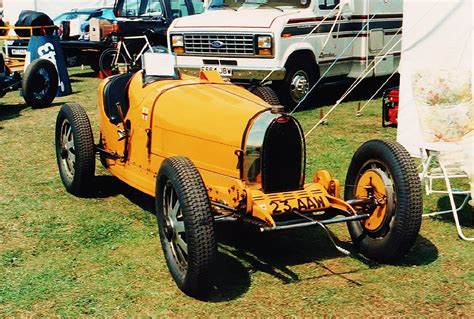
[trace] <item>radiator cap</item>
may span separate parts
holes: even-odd
[[[284,111],[284,106],[280,105],[272,105],[271,108],[271,113],[274,114],[282,114]]]

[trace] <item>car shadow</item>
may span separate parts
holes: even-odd
[[[74,73],[71,75],[69,76],[72,78],[95,78],[99,75],[97,73],[91,70],[92,71],[78,73]],[[76,81],[78,81],[77,79]]]
[[[27,105],[23,103],[24,104],[8,104],[0,105],[0,121],[4,121],[17,118],[21,116],[21,111],[29,107]]]
[[[335,234],[329,231],[339,246],[349,251],[351,256],[346,256],[337,250],[332,243],[327,234],[322,228],[315,227],[296,230],[260,233],[251,230],[238,222],[220,222],[215,224],[216,237],[219,250],[215,266],[212,272],[213,284],[210,293],[200,299],[204,301],[218,303],[237,299],[243,295],[249,290],[252,274],[258,272],[269,274],[284,284],[292,284],[302,281],[314,280],[326,277],[336,277],[344,279],[348,284],[361,287],[364,283],[350,278],[350,274],[358,273],[385,266],[360,255],[350,242],[340,241],[336,238]],[[94,198],[104,198],[116,196],[120,194],[144,210],[154,214],[154,198],[129,186],[113,176],[105,175],[96,177],[94,185]],[[408,267],[426,265],[431,263],[438,259],[438,250],[431,241],[423,236],[419,236],[414,246],[407,256],[395,265],[402,267]],[[331,268],[326,261],[341,258],[353,258],[361,262],[357,265],[353,265],[343,271]],[[312,264],[321,269],[321,274],[314,276],[302,275],[292,269],[293,265]]]
[[[238,295],[245,292],[249,283],[251,274],[257,272],[263,272],[276,278],[284,284],[290,284],[327,277],[337,277],[346,281],[349,285],[361,286],[365,283],[350,278],[352,274],[385,266],[361,256],[350,242],[341,242],[335,239],[338,245],[350,252],[350,256],[346,256],[336,249],[322,228],[309,228],[292,231],[265,233],[261,234],[249,231],[234,223],[218,223],[216,227],[217,238],[220,252],[234,259],[234,263],[240,262],[245,269],[247,273],[226,270],[225,265],[218,265],[221,272],[225,275],[225,279],[217,289],[217,293],[210,296],[208,301],[214,302],[227,301],[229,296],[229,292],[239,289]],[[432,242],[423,236],[419,236],[414,246],[407,256],[394,265],[402,267],[410,267],[430,264],[438,259],[438,250]],[[363,264],[343,271],[333,269],[326,261],[342,257],[353,258],[359,261]],[[313,264],[321,269],[322,274],[314,276],[303,276],[291,269],[292,265]],[[334,239],[334,234],[329,232]]]

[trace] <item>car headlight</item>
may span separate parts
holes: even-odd
[[[183,35],[172,35],[171,38],[171,43],[173,48],[176,47],[184,47],[184,39]]]
[[[257,45],[259,49],[268,49],[272,47],[272,40],[271,36],[265,35],[261,36],[258,36],[257,41]]]

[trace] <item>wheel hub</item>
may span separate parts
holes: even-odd
[[[309,78],[307,74],[303,71],[299,69],[294,75],[290,85],[291,94],[295,101],[296,100],[301,100],[309,91],[310,87]]]
[[[386,173],[379,169],[369,169],[362,174],[357,182],[356,193],[356,198],[370,198],[374,199],[374,207],[370,217],[368,219],[361,221],[362,226],[369,231],[378,231],[385,225],[387,220],[390,220],[391,214],[394,208],[393,199],[394,195],[393,184],[386,174]]]

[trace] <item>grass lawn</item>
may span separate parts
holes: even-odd
[[[86,70],[75,68],[70,71],[74,95],[56,99],[53,107],[35,110],[26,107],[16,91],[1,99],[0,114],[0,317],[16,315],[58,316],[190,316],[239,316],[424,316],[428,317],[472,316],[474,312],[474,245],[457,239],[454,224],[450,216],[434,219],[424,219],[419,237],[411,253],[399,265],[381,265],[357,256],[342,256],[332,245],[324,232],[317,228],[261,236],[243,235],[231,224],[218,224],[219,253],[214,288],[208,301],[199,301],[188,297],[177,289],[169,274],[160,247],[155,218],[150,211],[150,198],[130,188],[112,177],[97,163],[97,199],[79,199],[67,193],[59,179],[54,152],[54,125],[59,106],[66,101],[83,104],[90,116],[97,140],[96,90],[99,80]],[[368,96],[361,89],[350,102],[344,103],[329,117],[327,125],[321,126],[308,137],[308,180],[316,169],[326,168],[343,182],[352,153],[364,141],[371,138],[395,138],[396,129],[381,127],[381,99],[371,102],[360,117],[356,117],[357,100]],[[296,113],[306,131],[319,120],[320,110],[326,112],[342,91],[336,87],[325,87],[317,107]],[[424,199],[425,212],[447,207],[446,197],[429,196]],[[329,227],[350,250],[350,240],[344,224]],[[472,227],[469,207],[462,213],[465,228]],[[473,235],[472,228],[467,230],[468,235]]]

